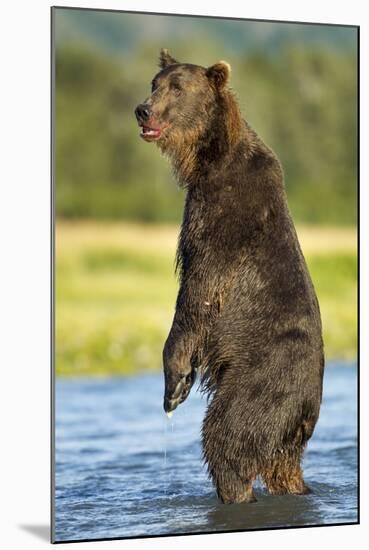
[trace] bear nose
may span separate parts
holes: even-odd
[[[139,123],[140,122],[144,122],[148,120],[149,120],[151,113],[148,105],[146,104],[141,104],[136,107],[135,112],[136,117]]]

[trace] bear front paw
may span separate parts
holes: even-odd
[[[196,374],[195,370],[193,369],[188,373],[179,377],[171,376],[166,377],[165,382],[164,409],[166,413],[170,413],[176,409],[179,404],[183,403],[188,396],[195,380]]]

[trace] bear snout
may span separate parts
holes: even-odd
[[[151,115],[151,111],[149,106],[146,104],[140,104],[136,107],[135,111],[135,115],[138,122],[138,123],[142,123],[146,122],[150,119]]]

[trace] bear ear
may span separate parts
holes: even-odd
[[[223,61],[219,61],[219,62],[209,67],[206,71],[206,75],[211,82],[219,89],[223,89],[228,83],[230,78],[231,70],[231,66],[227,62]]]
[[[160,51],[159,62],[159,66],[162,70],[170,65],[178,63],[169,53],[168,49],[164,48],[163,47]]]

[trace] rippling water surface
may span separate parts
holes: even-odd
[[[326,368],[323,401],[320,418],[313,437],[308,446],[304,463],[305,477],[314,494],[306,496],[269,496],[260,485],[256,485],[257,502],[253,504],[223,505],[218,501],[201,461],[200,429],[206,402],[194,389],[186,402],[176,410],[170,421],[162,411],[163,380],[161,374],[145,375],[131,378],[62,380],[56,384],[56,464],[55,537],[57,541],[150,535],[221,531],[241,529],[356,522],[357,518],[357,491],[356,404],[357,367],[335,365]]]

